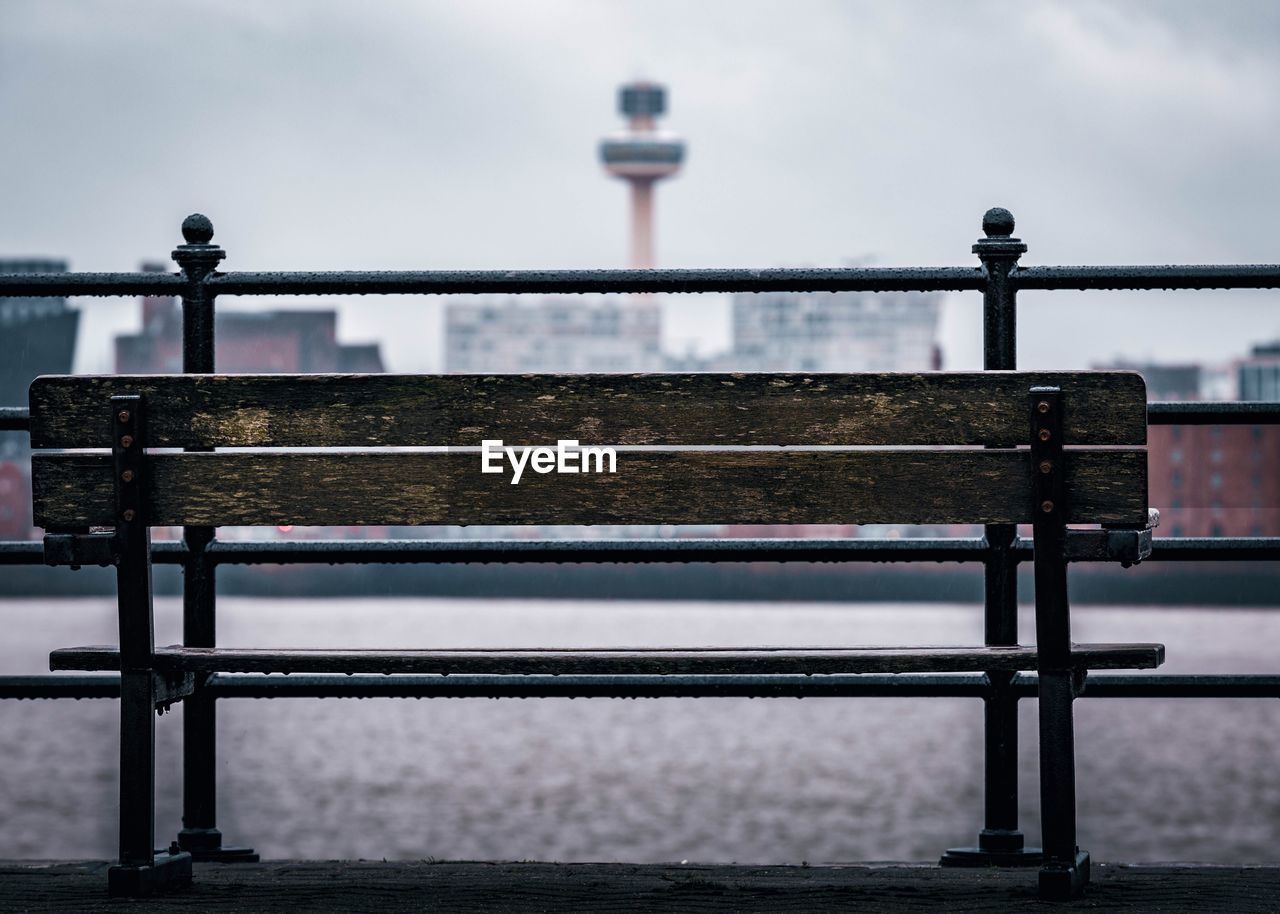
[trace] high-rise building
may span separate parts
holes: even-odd
[[[661,312],[654,302],[607,298],[599,300],[548,299],[527,303],[514,299],[496,303],[452,302],[446,308],[445,365],[447,372],[468,373],[578,372],[653,372],[663,369],[661,346]]]
[[[70,372],[73,357],[80,312],[70,307],[64,297],[0,297],[0,405],[17,406],[26,404],[28,383],[38,374]],[[49,259],[0,259],[0,273],[58,273],[67,271],[66,261]]]
[[[1268,343],[1254,346],[1250,357],[1241,361],[1238,366],[1237,375],[1240,399],[1256,401],[1280,401],[1280,340]]]
[[[942,297],[939,293],[740,293],[732,298],[732,348],[725,367],[740,371],[914,371],[940,368],[940,358],[936,344],[936,332]]]

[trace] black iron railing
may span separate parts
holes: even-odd
[[[78,273],[0,275],[0,296],[180,296],[183,308],[184,372],[214,371],[213,305],[219,295],[332,295],[397,294],[981,291],[984,299],[984,369],[1016,368],[1016,298],[1018,290],[1280,289],[1280,265],[1019,267],[1018,260],[1027,247],[1013,236],[1013,216],[996,208],[984,217],[984,237],[974,245],[979,267],[732,270],[451,271],[217,273],[223,254],[206,219],[192,216],[182,225],[186,243],[173,252],[181,273]],[[954,696],[982,698],[985,706],[986,810],[977,853],[996,863],[1017,863],[1023,843],[1017,820],[1017,701],[1037,694],[1035,674],[939,674],[798,676],[413,676],[216,674],[184,713],[184,829],[178,841],[205,858],[218,858],[221,838],[216,828],[215,725],[217,698],[364,697]],[[154,561],[184,567],[184,640],[187,645],[214,646],[216,630],[215,578],[218,565],[276,563],[377,563],[912,562],[980,562],[984,565],[986,642],[995,645],[1017,643],[1017,565],[1032,559],[1032,545],[1010,525],[989,525],[982,537],[935,539],[811,539],[507,541],[400,540],[220,542],[211,528],[186,528],[183,542],[154,544]],[[1280,675],[1089,674],[1082,697],[1151,698],[1280,697]],[[1280,561],[1280,537],[1161,538],[1154,541],[1149,561]],[[1149,403],[1150,424],[1280,424],[1280,402]],[[116,675],[0,676],[0,698],[116,698],[120,690]],[[0,541],[0,565],[33,565],[45,562],[41,543]],[[0,432],[28,429],[26,409],[0,406]],[[1102,554],[1079,554],[1074,561],[1102,560]]]

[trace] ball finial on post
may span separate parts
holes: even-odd
[[[1008,210],[1002,207],[994,207],[987,210],[983,218],[982,228],[986,237],[1007,237],[1012,235],[1015,228],[1015,222],[1013,214]]]
[[[1027,247],[1020,239],[1012,236],[1015,226],[1015,221],[1011,212],[1003,207],[992,207],[985,212],[982,224],[984,235],[973,246],[972,250],[986,263],[993,258],[1000,259],[1008,259],[1011,263],[1017,260],[1019,256],[1027,251]]]
[[[184,238],[188,244],[209,244],[214,234],[214,228],[212,223],[205,215],[198,213],[190,214],[183,222],[181,229]]]
[[[210,242],[214,234],[214,228],[210,219],[202,214],[194,213],[185,218],[180,229],[186,243],[178,246],[171,254],[189,280],[203,281],[226,256],[221,247]]]

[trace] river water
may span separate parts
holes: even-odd
[[[220,703],[220,825],[229,843],[252,843],[265,858],[492,859],[748,862],[927,861],[947,846],[973,842],[982,814],[981,706],[973,699],[828,699],[230,700]],[[972,606],[523,601],[437,599],[223,600],[218,608],[221,644],[246,647],[432,647],[571,645],[827,645],[980,643],[981,610]],[[1280,863],[1280,702],[1265,699],[1197,700],[1094,699],[1077,703],[1080,842],[1100,860]],[[107,858],[115,847],[117,737],[114,701],[0,701],[0,858]],[[1077,640],[1165,642],[1168,672],[1277,672],[1280,613],[1265,610],[1083,607],[1073,611]],[[114,641],[114,603],[107,598],[0,601],[0,673],[41,672],[51,648]],[[168,841],[180,826],[180,709],[159,719],[157,842]],[[1030,837],[1037,837],[1034,702],[1022,702],[1022,822]],[[178,641],[181,607],[172,599],[157,602],[157,644]]]

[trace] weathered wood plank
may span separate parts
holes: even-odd
[[[172,646],[155,649],[155,667],[162,672],[230,672],[434,674],[566,674],[589,675],[624,674],[798,674],[1031,670],[1037,668],[1035,647],[812,648],[590,649],[358,650],[197,648]],[[1077,667],[1095,669],[1137,669],[1158,667],[1164,660],[1164,645],[1150,644],[1084,644],[1073,646],[1072,661]],[[50,655],[50,670],[107,670],[119,668],[119,650],[110,646],[58,649]]]
[[[969,449],[924,450],[907,448],[852,451],[730,450],[618,452],[616,473],[538,474],[527,469],[519,485],[511,484],[512,473],[482,474],[479,453],[365,452],[228,452],[149,455],[144,493],[151,525],[687,524],[778,523],[1019,523],[1032,519],[1029,452]],[[1065,469],[1070,523],[1144,523],[1147,517],[1146,451],[1135,448],[1069,451]],[[37,454],[32,458],[35,524],[53,530],[113,524],[110,458],[87,454]]]
[[[1026,396],[1031,386],[1058,385],[1067,393],[1066,442],[1079,445],[1144,444],[1147,396],[1141,376],[1131,372],[981,372],[961,373],[801,374],[479,375],[408,376],[384,375],[214,375],[41,377],[30,389],[31,437],[33,448],[108,447],[109,397],[115,393],[136,392],[146,396],[150,447],[256,446],[325,447],[478,445],[483,438],[501,438],[516,444],[550,444],[561,438],[596,444],[1014,445],[1027,442]]]

